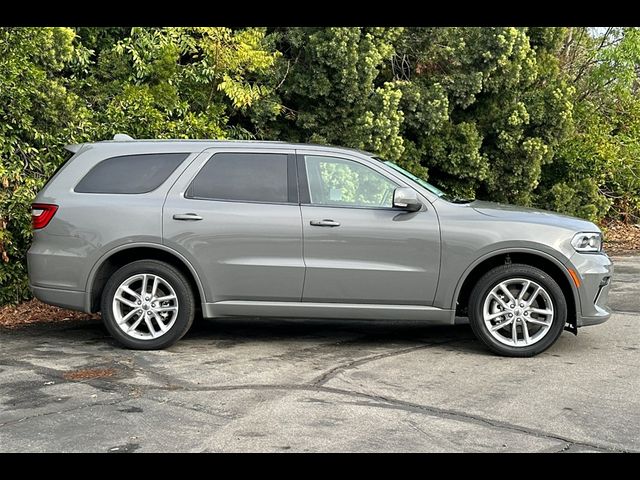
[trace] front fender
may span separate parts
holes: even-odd
[[[480,252],[475,256],[474,260],[467,264],[466,268],[461,268],[461,271],[456,278],[446,278],[447,275],[442,274],[440,284],[437,293],[435,306],[442,308],[455,309],[460,292],[464,283],[471,273],[482,263],[492,258],[510,253],[525,253],[543,258],[551,262],[562,271],[566,279],[571,287],[575,302],[576,312],[580,312],[580,293],[573,281],[569,272],[568,268],[576,269],[569,259],[565,257],[559,252],[555,251],[544,245],[533,242],[518,242],[519,246],[511,245],[507,246],[503,245],[484,252]]]

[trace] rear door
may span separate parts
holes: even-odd
[[[438,281],[440,257],[440,235],[437,215],[429,201],[423,198],[424,208],[416,213],[392,208],[393,190],[407,184],[355,156],[318,151],[298,151],[298,166],[304,240],[304,257],[307,269],[302,301],[319,302],[421,305],[432,305]]]
[[[169,192],[163,210],[163,242],[185,256],[194,266],[204,284],[207,302],[231,300],[300,301],[305,270],[302,254],[302,234],[300,209],[297,190],[295,156],[293,150],[277,149],[210,149],[203,152],[185,171]]]

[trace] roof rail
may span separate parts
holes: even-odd
[[[84,144],[69,144],[64,147],[67,151],[74,153],[74,154],[78,152],[83,145]]]
[[[134,140],[132,137],[126,134],[115,134],[113,138],[114,141],[129,141]]]

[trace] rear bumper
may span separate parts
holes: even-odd
[[[580,310],[577,314],[577,327],[601,324],[609,319],[611,315],[611,310],[608,304],[609,291],[614,270],[612,262],[606,254],[585,254],[575,253],[570,260],[579,275],[581,284],[579,288]]]
[[[31,285],[29,286],[34,296],[39,300],[47,304],[53,305],[73,310],[84,311],[85,300],[86,296],[84,291],[67,290],[50,288]]]

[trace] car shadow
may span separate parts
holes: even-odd
[[[314,342],[344,344],[354,348],[376,345],[394,345],[401,344],[408,347],[430,344],[446,344],[448,349],[465,352],[491,355],[473,335],[469,325],[432,325],[420,322],[368,320],[275,319],[271,318],[236,317],[232,318],[197,319],[188,333],[170,351],[182,350],[191,346],[205,346],[229,348],[234,345],[285,341],[290,342],[310,343]],[[33,337],[42,340],[79,345],[109,345],[118,348],[118,344],[109,334],[100,320],[89,319],[27,325],[12,329],[2,329],[2,334],[6,333],[10,337]]]
[[[436,325],[418,322],[379,320],[299,319],[250,318],[238,317],[234,318],[200,319],[180,342],[201,339],[210,339],[243,340],[247,342],[293,340],[307,341],[315,339],[331,342],[348,341],[349,345],[380,343],[409,343],[418,345],[424,343],[455,343],[476,351],[475,339],[469,325]],[[484,350],[478,343],[477,350]]]

